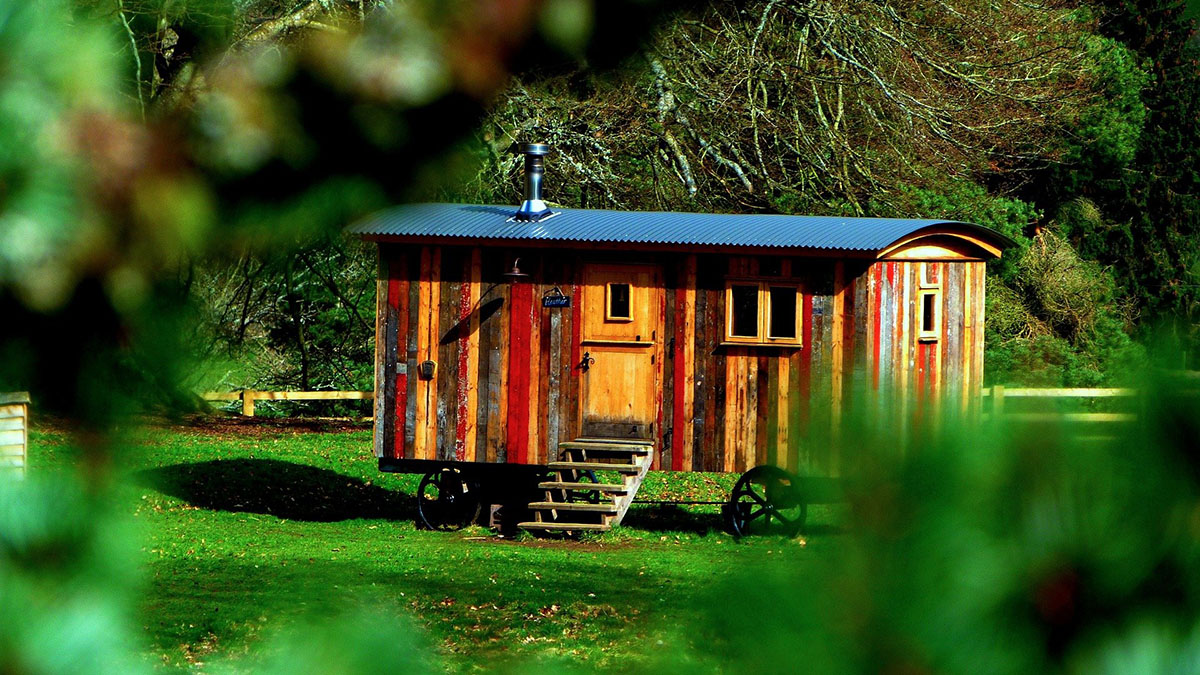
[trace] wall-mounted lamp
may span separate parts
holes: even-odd
[[[432,380],[436,371],[436,362],[429,359],[418,364],[418,378],[424,380]]]
[[[519,258],[515,258],[512,269],[508,272],[504,273],[503,275],[510,283],[518,281],[529,276],[528,274],[522,272],[519,268]]]

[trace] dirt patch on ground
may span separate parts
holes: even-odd
[[[583,552],[589,551],[594,552],[630,547],[633,542],[629,541],[602,542],[565,536],[558,536],[551,538],[534,538],[528,535],[519,535],[515,537],[506,535],[493,534],[464,536],[462,540],[474,543],[542,549],[566,549]]]
[[[370,430],[372,426],[371,420],[364,421],[334,418],[268,418],[210,414],[196,414],[175,418],[147,415],[115,425],[112,431],[119,432],[121,428],[138,427],[179,431],[190,431],[207,435],[241,437],[274,436],[284,434],[313,433],[337,433]],[[64,417],[40,415],[32,420],[32,428],[52,434],[69,434],[86,433],[78,423]]]
[[[270,435],[302,433],[333,433],[368,430],[372,428],[372,422],[333,418],[269,418],[211,415],[192,415],[176,421],[161,419],[147,421],[151,426],[190,429],[206,433],[235,435],[240,436]]]

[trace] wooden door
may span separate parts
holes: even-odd
[[[581,414],[581,435],[591,437],[651,439],[654,435],[661,367],[663,330],[661,274],[658,266],[646,264],[607,264],[594,263],[583,266],[583,286],[581,348],[586,366],[582,377]]]

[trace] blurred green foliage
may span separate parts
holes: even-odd
[[[735,577],[715,587],[706,616],[709,625],[697,644],[749,672],[932,672],[1188,672],[1196,668],[1200,599],[1199,473],[1194,452],[1198,415],[1195,395],[1179,396],[1179,383],[1159,382],[1146,387],[1155,393],[1139,405],[1140,420],[1110,439],[1089,441],[1061,426],[955,428],[945,435],[916,436],[908,454],[880,450],[894,446],[894,438],[859,433],[849,444],[857,450],[845,472],[851,505],[850,536],[817,570],[805,569],[802,577],[781,565],[773,574]]]
[[[138,589],[137,534],[109,500],[124,444],[107,433],[123,413],[154,400],[186,408],[189,387],[211,383],[365,387],[372,265],[362,252],[325,238],[350,219],[425,189],[455,194],[439,164],[449,148],[463,149],[482,169],[467,190],[493,201],[515,200],[516,161],[501,154],[510,136],[546,131],[558,119],[564,146],[600,159],[566,196],[584,206],[645,196],[707,208],[901,212],[970,219],[1004,231],[1022,244],[998,269],[990,359],[994,379],[1091,384],[1141,364],[1123,302],[1130,298],[1148,317],[1178,317],[1177,332],[1194,339],[1200,261],[1196,108],[1200,93],[1192,26],[1178,2],[1098,1],[1095,17],[1078,15],[1087,82],[1052,84],[1086,89],[1087,105],[1048,116],[1054,124],[967,156],[948,151],[913,165],[886,152],[869,119],[857,175],[836,166],[838,155],[796,151],[793,157],[822,163],[776,181],[820,189],[770,190],[746,203],[734,173],[699,142],[691,161],[712,190],[696,197],[683,188],[664,134],[685,124],[640,104],[653,98],[690,111],[700,89],[645,96],[659,81],[640,58],[633,72],[602,79],[592,69],[625,62],[653,25],[640,2],[455,3],[123,1],[0,2],[0,389],[32,389],[37,411],[63,413],[78,423],[73,472],[0,484],[0,673],[146,670],[132,608]],[[817,572],[790,569],[730,581],[694,612],[712,626],[663,667],[727,666],[766,670],[991,670],[1011,672],[1175,667],[1187,671],[1197,657],[1198,555],[1197,412],[1190,397],[1147,400],[1139,423],[1114,441],[1088,445],[1055,428],[1005,439],[1000,430],[959,429],[950,437],[915,439],[904,457],[871,450],[896,447],[895,438],[859,437],[848,545]],[[357,671],[436,668],[420,638],[386,613],[320,620],[266,643],[260,668],[292,671],[298,660]],[[557,91],[551,120],[506,119],[464,147],[513,69],[546,74]],[[551,89],[515,84],[504,103],[525,117]],[[672,35],[684,43],[702,32],[683,14]],[[210,377],[196,367],[237,362],[242,372]],[[772,88],[756,115],[796,99]],[[793,53],[781,31],[760,44]],[[626,151],[607,154],[599,138],[620,138]],[[916,186],[890,191],[899,175],[922,177]],[[760,12],[808,7],[759,2]],[[829,77],[817,58],[813,78]]]
[[[94,177],[85,161],[72,152],[70,135],[83,115],[112,113],[118,106],[114,49],[101,27],[90,23],[75,24],[63,2],[50,2],[35,10],[26,3],[7,1],[0,5],[0,61],[6,74],[0,81],[0,237],[6,243],[0,247],[0,284],[15,289],[25,303],[44,309],[62,303],[79,273],[73,268],[102,235],[103,221],[81,203]],[[60,49],[69,42],[71,49]]]
[[[146,670],[140,658],[132,612],[138,569],[129,563],[135,548],[126,514],[116,512],[98,496],[81,492],[77,483],[66,476],[42,476],[26,481],[16,481],[7,474],[0,478],[0,668],[6,672],[69,673],[91,670],[134,673]]]

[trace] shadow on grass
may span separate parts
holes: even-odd
[[[692,511],[677,505],[668,503],[658,504],[639,504],[635,503],[627,513],[623,523],[626,527],[655,532],[689,532],[702,534],[712,531],[723,532],[727,529],[724,520],[719,513],[708,513]]]
[[[653,532],[686,532],[700,534],[712,533],[729,534],[729,529],[724,517],[720,513],[692,511],[671,503],[653,504],[636,504],[629,510],[623,522],[626,527]],[[803,529],[803,533],[809,536],[834,535],[843,534],[847,531],[841,525],[824,522],[813,522],[812,506],[810,506],[809,524]],[[828,515],[822,513],[822,521]]]
[[[327,522],[364,518],[376,519],[411,520],[417,516],[411,496],[384,489],[330,470],[272,459],[233,459],[171,465],[139,472],[135,477],[139,483],[196,506],[212,510],[269,514],[288,520]]]

